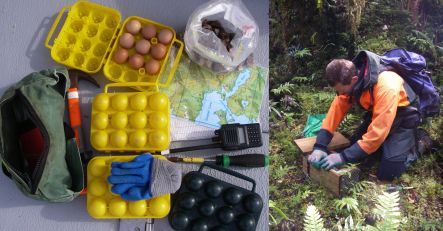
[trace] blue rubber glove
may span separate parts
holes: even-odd
[[[134,184],[117,184],[113,186],[112,185],[111,191],[116,194],[119,194],[123,199],[131,201],[135,201],[144,199],[148,199],[152,197],[152,194],[151,194],[149,185],[143,186],[138,186]]]
[[[153,159],[152,155],[148,154],[144,154],[136,157],[130,162],[113,162],[111,165],[111,174],[108,178],[108,182],[113,185],[111,189],[113,193],[121,195],[122,198],[126,200],[135,200],[148,199],[152,197],[150,190],[150,186],[151,172]]]
[[[308,161],[313,164],[314,167],[319,168],[320,168],[320,164],[319,163],[321,160],[327,156],[327,153],[319,149],[315,149],[308,157]]]
[[[345,162],[344,161],[339,153],[333,153],[322,159],[319,163],[321,167],[322,168],[326,170],[330,170],[331,168],[336,167],[342,166]]]

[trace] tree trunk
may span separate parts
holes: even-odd
[[[411,14],[412,18],[412,23],[415,24],[417,23],[419,15],[421,3],[422,3],[422,0],[410,0],[408,3],[408,9]]]

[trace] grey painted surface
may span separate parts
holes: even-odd
[[[2,34],[0,38],[0,48],[2,59],[0,65],[2,72],[0,83],[0,95],[8,87],[29,73],[57,65],[51,58],[49,50],[43,44],[49,29],[62,6],[71,5],[76,1],[60,0],[31,1],[21,0],[7,0],[0,3],[0,27]],[[86,213],[86,198],[80,197],[69,203],[55,204],[33,200],[24,196],[6,176],[0,173],[0,230],[102,230],[134,230],[135,226],[145,221],[141,220],[124,220],[120,223],[118,219],[108,220],[94,220]],[[201,0],[165,0],[161,1],[147,0],[116,1],[96,0],[94,2],[119,10],[123,19],[131,15],[135,15],[150,19],[173,27],[178,32],[184,31],[188,17],[196,7],[207,1]],[[268,30],[268,1],[243,0],[260,27],[260,43],[254,54],[254,61],[262,66],[268,67],[268,47],[269,41]],[[268,169],[234,169],[239,172],[253,178],[257,181],[257,191],[267,203],[268,200]],[[265,143],[264,147],[232,153],[268,153],[269,128],[268,123],[268,92],[266,91],[262,105],[261,118]],[[80,82],[80,90],[83,118],[84,123],[89,126],[90,101],[94,95],[102,91],[102,89],[94,89],[89,84]],[[261,215],[257,230],[268,230],[268,208],[266,203]],[[221,149],[210,150],[184,154],[199,156],[209,156],[223,153]],[[155,220],[154,230],[171,230],[166,219]],[[101,72],[94,75],[103,86],[108,82]],[[189,165],[181,165],[184,173],[197,169],[199,166]],[[180,142],[171,144],[172,147],[188,146],[195,143]],[[144,226],[139,228],[144,231]],[[204,143],[204,140],[196,143]],[[245,184],[239,181],[240,185]]]

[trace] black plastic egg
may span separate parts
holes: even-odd
[[[262,209],[263,205],[263,201],[262,200],[258,195],[254,194],[250,194],[243,199],[243,205],[246,210],[250,212],[258,212]]]
[[[193,193],[189,192],[184,192],[186,193],[181,194],[178,199],[178,204],[181,208],[186,209],[192,209],[195,205],[197,200],[195,195]]]
[[[234,188],[230,188],[224,192],[224,198],[225,202],[231,205],[233,205],[237,204],[241,201],[242,197],[242,193],[238,190]]]
[[[197,191],[203,186],[204,180],[203,178],[194,174],[189,174],[187,175],[186,184],[187,188],[193,191]]]
[[[192,229],[190,230],[195,231],[205,231],[209,230],[209,226],[207,222],[206,221],[202,219],[199,219],[194,222],[193,221]]]
[[[216,227],[210,230],[213,231],[227,231],[228,229],[222,226],[218,226]]]
[[[237,222],[237,225],[240,230],[245,231],[251,231],[255,230],[256,222],[254,217],[250,214],[244,214],[240,216]]]
[[[206,184],[205,191],[206,189],[206,194],[211,197],[216,198],[222,193],[223,187],[217,182],[213,181]]]
[[[229,207],[225,206],[226,207],[221,208],[217,213],[218,220],[222,223],[227,224],[233,221],[235,217],[235,214],[233,210]]]
[[[190,222],[190,220],[188,216],[185,213],[179,212],[172,214],[170,221],[171,226],[175,229],[183,229],[187,228]]]
[[[205,216],[211,216],[215,211],[215,204],[211,201],[209,200],[205,200],[200,203],[199,208],[200,213]]]

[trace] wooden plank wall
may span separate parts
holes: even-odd
[[[304,173],[308,175],[312,181],[316,182],[322,185],[328,189],[331,193],[338,197],[342,195],[343,191],[341,185],[341,178],[345,175],[342,173],[340,173],[333,169],[327,171],[320,169],[316,168],[307,161],[307,155],[311,153],[317,137],[310,137],[295,140],[294,141],[297,146],[303,154],[302,161],[303,169]],[[344,148],[350,146],[350,141],[339,132],[335,132],[333,138],[328,146],[328,150],[332,151],[335,150]],[[351,174],[358,174],[359,171],[352,171]]]

